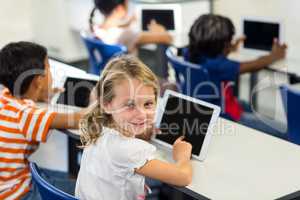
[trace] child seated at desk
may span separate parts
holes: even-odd
[[[60,129],[77,128],[79,120],[85,111],[67,114],[53,112],[43,108],[38,108],[35,104],[36,101],[46,101],[54,90],[52,88],[52,78],[49,65],[46,48],[37,44],[26,42],[18,42],[16,43],[11,43],[2,48],[0,52],[0,82],[5,88],[1,91],[0,98],[0,195],[0,199],[39,199],[39,194],[35,185],[32,185],[31,178],[31,173],[29,169],[29,156],[36,151],[40,142],[46,142],[50,133],[50,129]],[[49,182],[55,181],[61,183],[60,187],[66,191],[72,193],[72,185],[75,186],[75,182],[61,177],[50,177]],[[49,175],[57,174],[62,175],[62,174],[45,169],[45,173]]]
[[[189,33],[189,45],[184,51],[185,60],[198,64],[207,69],[210,76],[211,81],[218,90],[220,95],[225,95],[220,97],[218,101],[212,102],[220,105],[222,101],[225,105],[224,111],[234,120],[251,127],[259,129],[264,132],[268,132],[280,137],[284,137],[279,131],[255,117],[253,113],[243,112],[243,108],[234,95],[230,83],[235,82],[240,74],[258,71],[278,60],[284,58],[286,54],[286,50],[287,46],[284,44],[280,44],[277,39],[274,39],[272,50],[269,55],[263,56],[254,60],[246,62],[239,62],[228,59],[227,57],[229,53],[236,50],[240,42],[243,42],[243,37],[234,42],[232,40],[235,33],[235,29],[233,24],[229,18],[223,16],[211,14],[207,14],[199,17],[192,26]]]
[[[87,115],[80,123],[81,135],[81,140],[84,147],[79,174],[77,179],[75,195],[80,199],[93,200],[104,200],[108,199],[113,200],[140,200],[145,199],[145,177],[156,179],[173,185],[184,186],[190,184],[192,177],[192,172],[190,159],[191,155],[191,145],[180,138],[176,140],[173,146],[173,156],[176,163],[172,164],[155,159],[154,156],[156,149],[153,145],[143,140],[136,138],[144,135],[146,137],[152,134],[154,115],[158,93],[158,83],[156,78],[149,68],[136,58],[128,56],[115,58],[110,61],[103,70],[99,81],[94,91],[97,96],[97,103],[93,111]]]
[[[161,25],[156,23],[154,20],[148,25],[149,31],[145,32],[141,32],[133,29],[132,26],[132,22],[135,20],[133,15],[126,23],[122,23],[126,18],[128,14],[128,0],[95,0],[95,7],[91,13],[89,22],[91,31],[100,39],[104,42],[110,44],[121,44],[125,45],[130,53],[136,52],[138,46],[140,45],[152,43],[171,44],[172,38],[168,33],[165,28]],[[102,13],[104,17],[104,21],[100,24],[93,26],[93,20],[94,14],[97,9]]]

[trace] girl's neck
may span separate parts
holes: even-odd
[[[108,127],[111,128],[119,132],[122,136],[130,138],[134,137],[134,135],[130,133],[126,130],[114,124],[112,124]]]
[[[112,28],[114,27],[118,27],[120,19],[116,16],[115,17],[112,13],[112,15],[105,17],[104,21],[103,22],[100,26],[101,28],[106,29]]]

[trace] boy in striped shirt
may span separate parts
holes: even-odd
[[[36,107],[34,102],[41,101],[45,101],[53,91],[52,87],[52,78],[46,49],[40,45],[28,42],[18,42],[16,43],[11,43],[2,48],[0,52],[0,83],[5,87],[0,94],[0,199],[26,199],[35,199],[33,196],[28,197],[30,191],[32,186],[31,181],[31,176],[28,164],[28,158],[37,148],[40,142],[46,142],[49,134],[49,129],[62,129],[77,128],[79,120],[84,112],[72,113],[65,114],[52,112],[47,110]]]

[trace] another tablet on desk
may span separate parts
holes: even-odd
[[[61,104],[63,104],[71,106],[82,107],[86,107],[89,105],[89,101],[91,90],[94,88],[98,81],[98,77],[92,78],[88,78],[90,79],[84,78],[70,77],[66,77],[66,78],[64,82],[64,87],[65,91],[57,96],[56,103]]]
[[[192,156],[199,160],[204,160],[206,156],[207,152],[208,145],[212,134],[212,128],[214,124],[215,124],[220,113],[220,107],[173,91],[167,90],[161,100],[156,113],[156,120],[155,118],[156,127],[160,128],[162,134],[157,134],[153,140],[164,146],[171,148],[176,139],[181,136],[184,136],[184,140],[190,142],[192,145]]]

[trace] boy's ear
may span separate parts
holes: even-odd
[[[33,79],[31,83],[34,87],[39,89],[40,87],[41,89],[43,78],[43,76],[37,75],[33,78]]]

